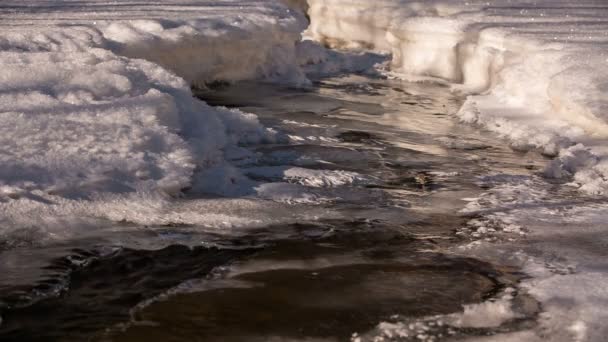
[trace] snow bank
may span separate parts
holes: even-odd
[[[605,3],[591,0],[575,1],[470,1],[452,0],[419,2],[406,0],[309,0],[311,23],[308,32],[309,37],[331,46],[347,48],[363,48],[392,53],[392,72],[405,76],[440,78],[452,82],[454,90],[468,94],[467,101],[458,114],[463,121],[479,124],[511,140],[513,147],[520,149],[538,148],[548,155],[558,157],[547,169],[547,176],[573,178],[583,191],[594,194],[608,194],[608,153],[605,148],[608,137],[608,100],[604,95],[608,83],[608,7]]]
[[[239,1],[229,0],[155,1],[143,3],[139,1],[21,1],[4,0],[0,5],[0,190],[0,244],[12,231],[32,227],[39,229],[85,224],[88,218],[105,218],[138,222],[142,220],[138,203],[145,203],[159,212],[168,202],[167,195],[176,195],[184,188],[192,187],[204,191],[206,184],[212,184],[215,192],[229,192],[241,186],[225,160],[224,152],[238,150],[237,145],[274,140],[274,133],[261,126],[255,116],[238,111],[211,107],[193,98],[190,88],[191,84],[248,79],[268,79],[296,83],[307,83],[296,62],[296,43],[307,22],[301,13],[289,9],[278,1]]]

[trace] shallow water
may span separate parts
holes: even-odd
[[[259,186],[258,193],[242,195],[240,199],[204,198],[192,191],[174,205],[187,206],[196,201],[227,203],[243,217],[271,218],[274,224],[246,225],[226,230],[181,226],[137,227],[127,224],[82,239],[42,248],[32,247],[6,251],[3,256],[23,264],[0,282],[1,341],[81,341],[86,340],[161,341],[347,340],[354,333],[365,333],[381,322],[400,317],[420,317],[461,311],[463,304],[480,302],[493,297],[507,287],[515,288],[524,275],[517,270],[450,254],[448,249],[461,241],[455,232],[469,219],[458,212],[465,204],[462,198],[473,197],[482,191],[475,177],[493,172],[528,175],[538,171],[544,159],[535,153],[514,152],[490,134],[458,123],[452,116],[461,101],[441,85],[409,83],[361,76],[350,76],[318,81],[309,91],[249,82],[196,93],[210,104],[236,107],[258,115],[265,126],[278,130],[279,143],[245,146],[256,158],[233,158],[233,162]],[[450,332],[454,335],[485,335],[493,331],[467,329]],[[288,172],[297,166],[295,177]]]

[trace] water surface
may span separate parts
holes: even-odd
[[[196,341],[347,340],[355,333],[364,333],[384,321],[452,313],[462,310],[462,305],[491,299],[508,287],[515,288],[524,275],[517,270],[449,253],[450,248],[462,242],[456,232],[469,218],[459,213],[465,199],[482,193],[476,177],[494,172],[528,175],[537,171],[544,160],[536,154],[512,151],[492,135],[457,122],[452,116],[462,101],[442,85],[416,84],[363,76],[349,76],[317,81],[311,89],[303,90],[256,83],[218,86],[211,90],[197,91],[197,95],[212,105],[224,105],[257,114],[264,125],[278,131],[276,143],[243,146],[256,157],[233,157],[232,162],[257,185],[269,190],[241,194],[239,200],[206,196],[191,191],[174,205],[187,207],[190,202],[204,200],[230,203],[243,216],[271,218],[275,224],[249,225],[229,229],[185,226],[135,227],[128,225],[60,245],[15,249],[3,254],[26,265],[1,282],[0,304],[3,320],[0,330],[1,341],[72,341],[95,340],[132,341]],[[452,335],[485,335],[493,331],[464,329]],[[356,175],[354,179],[338,182],[325,175]],[[289,173],[297,167],[302,177]],[[147,248],[134,248],[133,240]]]

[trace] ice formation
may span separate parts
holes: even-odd
[[[479,124],[511,140],[513,147],[520,149],[538,148],[557,159],[547,167],[546,174],[552,177],[572,177],[584,192],[595,194],[608,194],[608,158],[605,146],[608,139],[608,99],[604,97],[608,76],[608,19],[608,6],[603,2],[588,0],[572,2],[566,1],[435,1],[383,0],[377,1],[353,0],[309,0],[311,23],[307,33],[310,37],[331,46],[370,49],[392,53],[392,71],[402,76],[431,77],[450,81],[454,90],[470,95],[458,115],[463,121]]]

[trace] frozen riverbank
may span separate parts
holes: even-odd
[[[311,23],[308,36],[332,46],[373,49],[393,53],[391,71],[405,77],[436,77],[450,82],[455,90],[470,95],[459,114],[463,121],[479,124],[509,139],[516,149],[540,148],[545,154],[558,157],[547,167],[546,174],[551,177],[562,178],[573,177],[574,184],[589,194],[605,194],[608,189],[608,160],[605,146],[608,138],[608,101],[604,95],[608,74],[607,4],[593,0],[572,2],[558,1],[435,1],[418,2],[403,0],[364,1],[358,0],[312,0],[310,11]]]

